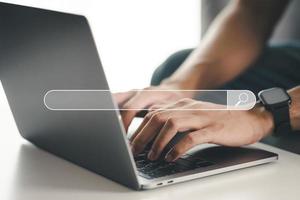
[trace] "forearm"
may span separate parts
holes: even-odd
[[[282,5],[283,1],[278,0],[274,1],[267,0],[255,2],[255,0],[247,1],[233,1],[215,20],[199,46],[170,78],[166,79],[163,83],[180,83],[180,87],[184,89],[199,89],[214,88],[221,85],[235,77],[248,67],[259,55],[279,16],[280,11],[284,9]],[[263,12],[270,9],[270,12]]]

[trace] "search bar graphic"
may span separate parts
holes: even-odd
[[[43,102],[47,109],[54,111],[60,111],[62,110],[67,111],[78,110],[76,111],[109,110],[140,110],[140,111],[149,109],[145,108],[141,108],[137,106],[129,109],[119,108],[118,107],[113,98],[113,93],[109,90],[49,90],[44,96]],[[197,108],[197,110],[250,110],[255,106],[256,102],[256,97],[254,93],[248,90],[133,90],[133,92],[146,92],[150,94],[149,96],[159,95],[160,93],[169,92],[179,92],[183,93],[186,92],[190,94],[191,92],[195,95],[193,99],[201,101],[210,102],[221,105],[216,108],[209,107]],[[172,110],[190,110],[184,108],[172,108]],[[171,101],[169,103],[176,103]]]

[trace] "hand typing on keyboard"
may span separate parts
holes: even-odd
[[[213,109],[222,108],[222,105],[188,99],[184,99],[175,103],[161,107],[157,106],[152,107],[140,126],[131,138],[132,151],[136,155],[144,151],[145,148],[153,139],[154,141],[147,155],[149,160],[156,160],[162,157],[169,162],[175,161],[187,151],[196,145],[206,143],[211,143],[228,146],[240,146],[250,144],[260,140],[260,139],[272,131],[273,125],[271,114],[261,106],[257,106],[251,110],[247,111],[213,110],[204,110],[200,108]],[[180,140],[175,143],[171,141],[179,136]],[[168,148],[170,142],[174,145]]]

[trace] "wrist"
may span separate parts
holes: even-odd
[[[289,94],[292,100],[292,102],[290,106],[290,114],[291,126],[293,130],[300,130],[300,86],[298,86],[288,91]]]
[[[254,113],[258,120],[257,125],[258,123],[258,130],[256,130],[257,133],[261,133],[261,138],[265,137],[273,132],[275,127],[274,121],[272,113],[267,110],[263,105],[259,104],[258,104],[250,111]]]
[[[292,101],[291,105],[289,107],[289,112],[290,122],[292,130],[300,130],[300,87],[296,87],[288,91]],[[259,116],[261,123],[258,124],[260,124],[263,131],[264,135],[265,136],[273,132],[274,132],[275,127],[273,114],[269,111],[268,111],[263,105],[259,104],[255,106],[254,111]]]

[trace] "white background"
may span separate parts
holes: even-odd
[[[181,49],[195,47],[198,43],[200,39],[200,0],[101,0],[11,0],[6,2],[60,11],[85,15],[89,20],[102,62],[105,71],[112,90],[118,90],[137,89],[149,85],[151,75],[155,68],[168,57],[172,53]]]

